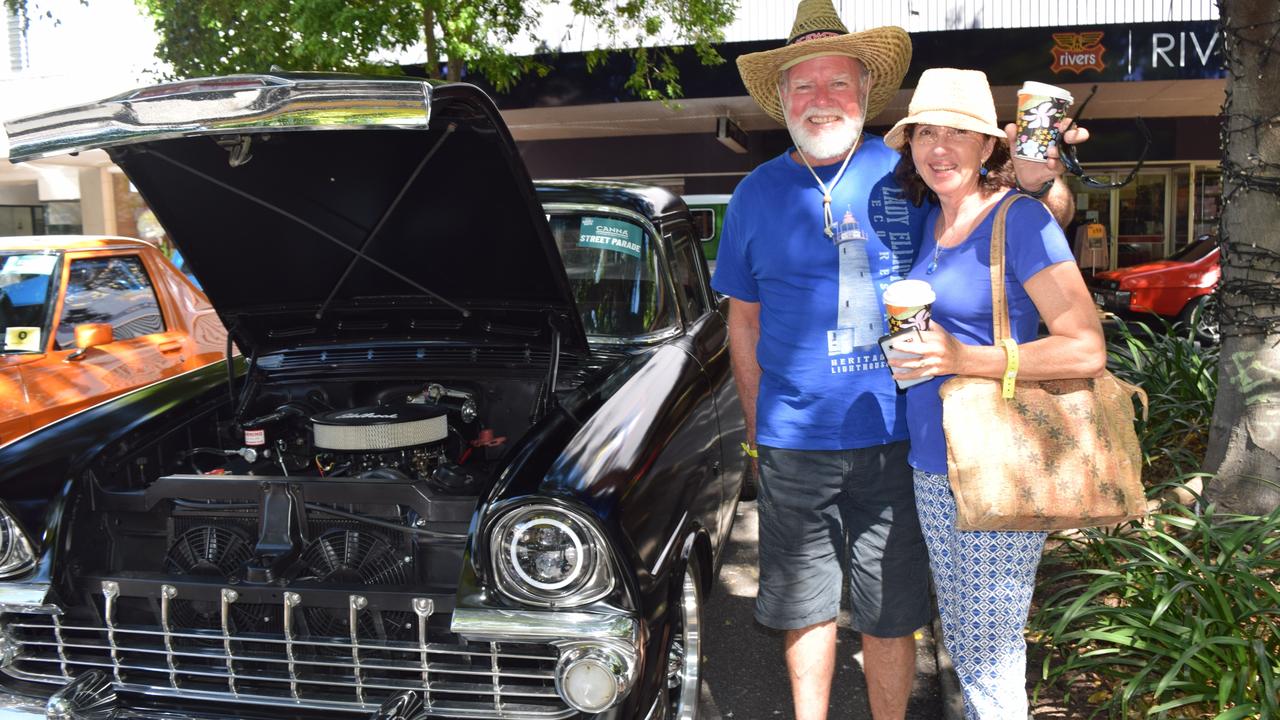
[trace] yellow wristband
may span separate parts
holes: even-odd
[[[1010,338],[1003,338],[1002,343],[1007,356],[1007,362],[1005,371],[1002,378],[1002,398],[1009,399],[1014,396],[1015,382],[1016,377],[1019,367],[1019,352],[1016,342]]]
[[[754,458],[758,458],[758,449],[755,447],[745,442],[739,444],[748,457]]]

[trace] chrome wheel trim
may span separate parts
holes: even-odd
[[[679,612],[675,619],[679,624],[673,631],[673,636],[667,659],[667,684],[670,701],[669,720],[697,720],[700,685],[701,623],[700,612],[700,596],[692,564],[687,567],[683,580]]]
[[[1213,344],[1220,342],[1220,331],[1216,308],[1216,299],[1211,294],[1197,307],[1194,313],[1193,325],[1196,338]]]

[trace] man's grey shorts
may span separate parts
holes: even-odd
[[[887,638],[907,636],[930,620],[928,557],[915,506],[912,471],[907,462],[907,442],[854,450],[814,451],[759,447],[761,486],[758,500],[760,580],[755,615],[758,622],[775,629],[799,629],[836,618],[839,609],[844,568],[848,566],[853,630]]]

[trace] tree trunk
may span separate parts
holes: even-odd
[[[1280,74],[1280,0],[1218,0],[1223,26],[1223,51],[1228,72],[1223,123],[1223,206],[1220,223],[1220,242],[1223,248],[1223,278],[1217,293],[1222,332],[1218,390],[1204,469],[1218,474],[1206,485],[1205,498],[1226,510],[1264,515],[1280,506],[1280,231],[1280,92],[1275,83]]]
[[[439,53],[436,41],[435,29],[436,23],[435,0],[423,0],[423,16],[424,38],[427,56],[425,71],[428,79],[440,79],[440,70]]]

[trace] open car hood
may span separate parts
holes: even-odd
[[[104,147],[147,201],[197,277],[239,346],[247,352],[265,354],[298,346],[386,340],[432,340],[549,345],[586,352],[586,338],[555,242],[510,134],[488,97],[470,85],[332,75],[276,75],[214,78],[155,86],[97,103],[8,122],[11,161]]]

